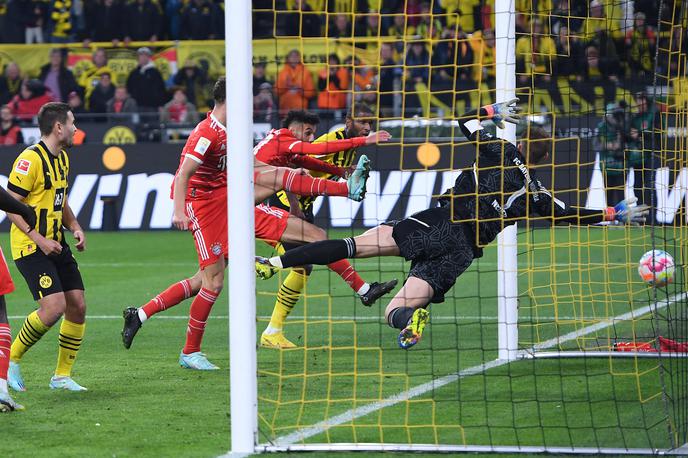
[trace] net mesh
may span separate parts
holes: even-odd
[[[385,443],[451,445],[671,448],[686,443],[688,369],[684,352],[661,349],[660,336],[681,345],[688,337],[684,269],[688,247],[686,206],[688,175],[685,139],[688,83],[685,54],[686,11],[683,2],[666,0],[645,17],[645,30],[629,2],[612,0],[587,2],[517,0],[515,37],[517,94],[529,122],[543,125],[555,138],[551,161],[533,168],[545,185],[571,206],[601,209],[631,195],[653,207],[650,224],[638,227],[615,225],[551,227],[536,217],[518,225],[519,349],[535,357],[546,351],[611,352],[603,357],[531,359],[509,363],[497,359],[497,249],[493,242],[459,279],[442,304],[431,305],[431,323],[420,344],[407,353],[397,348],[396,332],[384,322],[385,298],[370,308],[364,307],[338,275],[316,266],[301,295],[293,295],[283,334],[297,345],[296,349],[258,349],[260,442],[279,446],[310,443]],[[364,104],[373,108],[375,127],[393,132],[390,144],[365,149],[374,166],[364,203],[355,203],[338,198],[321,198],[313,205],[317,224],[328,229],[330,239],[356,235],[368,227],[427,208],[477,156],[477,148],[463,137],[455,121],[469,109],[495,102],[495,41],[504,31],[494,30],[494,3],[477,1],[394,2],[317,0],[300,2],[254,1],[254,62],[263,62],[277,99],[271,118],[257,112],[258,120],[273,123],[290,108],[318,108],[324,128],[343,126],[349,109]],[[677,268],[675,282],[664,288],[651,289],[638,277],[637,264],[642,254],[657,247],[673,255]],[[397,257],[351,261],[366,282],[406,277],[409,266]],[[287,272],[258,285],[259,329],[266,327]],[[644,344],[659,352],[651,357],[615,357]],[[609,132],[608,118],[622,124],[623,133]],[[293,50],[297,65],[287,68]]]

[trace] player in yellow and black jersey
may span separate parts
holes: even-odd
[[[308,276],[311,271],[311,265],[296,269],[292,269],[280,286],[270,322],[261,337],[261,346],[272,348],[292,348],[296,346],[286,338],[282,331],[285,320],[298,300],[305,286]],[[371,109],[363,104],[357,104],[353,112],[347,116],[345,127],[330,132],[319,137],[314,143],[325,142],[360,136],[366,137],[371,131],[373,126]],[[316,157],[320,160],[345,168],[351,167],[355,164],[357,153],[356,148]],[[316,197],[299,197],[298,199],[302,218],[309,222],[314,222],[313,207]],[[281,191],[270,199],[270,205],[290,210],[289,198],[285,191]],[[338,180],[339,176],[314,171],[309,173],[316,177]],[[284,243],[276,245],[279,253],[299,246],[295,244]]]
[[[65,148],[72,146],[75,131],[74,116],[66,103],[47,103],[41,109],[37,117],[41,136],[40,142],[25,149],[16,159],[9,177],[8,190],[13,196],[34,208],[37,218],[35,225],[27,230],[28,226],[20,215],[8,215],[13,224],[10,232],[12,255],[18,268],[39,306],[38,310],[29,314],[11,346],[8,385],[18,391],[25,391],[25,386],[20,371],[19,363],[25,353],[64,315],[60,328],[58,339],[59,347],[57,368],[49,384],[50,388],[77,391],[87,390],[71,379],[71,371],[83,338],[85,327],[85,312],[84,287],[77,263],[65,239],[64,228],[72,232],[75,238],[77,250],[84,251],[86,242],[85,235],[69,205],[67,196],[69,167],[69,159]]]

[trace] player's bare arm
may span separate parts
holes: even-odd
[[[182,164],[174,182],[174,204],[173,225],[180,230],[187,230],[189,226],[190,221],[185,212],[185,197],[187,192],[189,180],[199,167],[200,163],[186,158]]]
[[[65,199],[65,203],[63,209],[63,224],[67,229],[71,231],[74,236],[76,240],[75,248],[79,251],[84,251],[86,248],[86,239],[85,234],[77,219],[68,203],[67,197]]]
[[[33,228],[33,226],[30,227],[23,217],[16,214],[8,213],[7,215],[11,222],[16,226],[26,232],[29,237],[41,250],[45,255],[51,255],[60,254],[62,250],[62,247],[60,243],[52,239],[48,239],[35,230],[28,230]],[[8,193],[14,198],[23,202],[24,197],[8,189]]]

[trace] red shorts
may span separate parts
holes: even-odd
[[[186,214],[191,221],[190,229],[194,237],[199,263],[201,269],[213,264],[222,258],[227,258],[228,254],[227,225],[227,201],[226,192],[219,192],[208,199],[186,201]]]
[[[5,295],[10,293],[14,291],[15,287],[14,285],[8,269],[7,264],[1,249],[0,250],[0,295]]]
[[[254,215],[255,221],[255,235],[256,239],[260,239],[269,243],[280,241],[284,232],[286,229],[289,216],[289,212],[280,208],[268,206],[268,205],[261,204],[255,207]]]

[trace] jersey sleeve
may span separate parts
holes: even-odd
[[[593,210],[582,208],[575,208],[567,206],[564,202],[556,198],[543,186],[539,180],[534,180],[533,185],[534,191],[529,193],[530,214],[542,217],[550,221],[551,224],[560,224],[587,225],[596,224],[604,221],[604,212],[600,210]]]
[[[194,131],[185,144],[183,151],[184,156],[193,160],[200,164],[203,164],[205,160],[205,153],[211,150],[217,140],[217,133],[210,129],[200,129]]]
[[[8,179],[8,189],[24,197],[28,196],[37,181],[41,160],[37,154],[28,150],[20,154],[15,161]]]
[[[291,141],[286,141],[280,142],[280,154],[295,154],[320,155],[347,150],[365,145],[366,139],[363,137],[356,137],[354,138],[330,141],[319,143],[312,143],[300,141],[295,138]]]
[[[484,129],[481,123],[481,119],[490,119],[486,109],[482,108],[479,110],[472,110],[464,114],[459,123],[462,132],[470,142],[478,142],[478,146],[480,155],[491,158],[497,158],[503,155],[516,153],[517,149],[512,143],[495,137]]]

